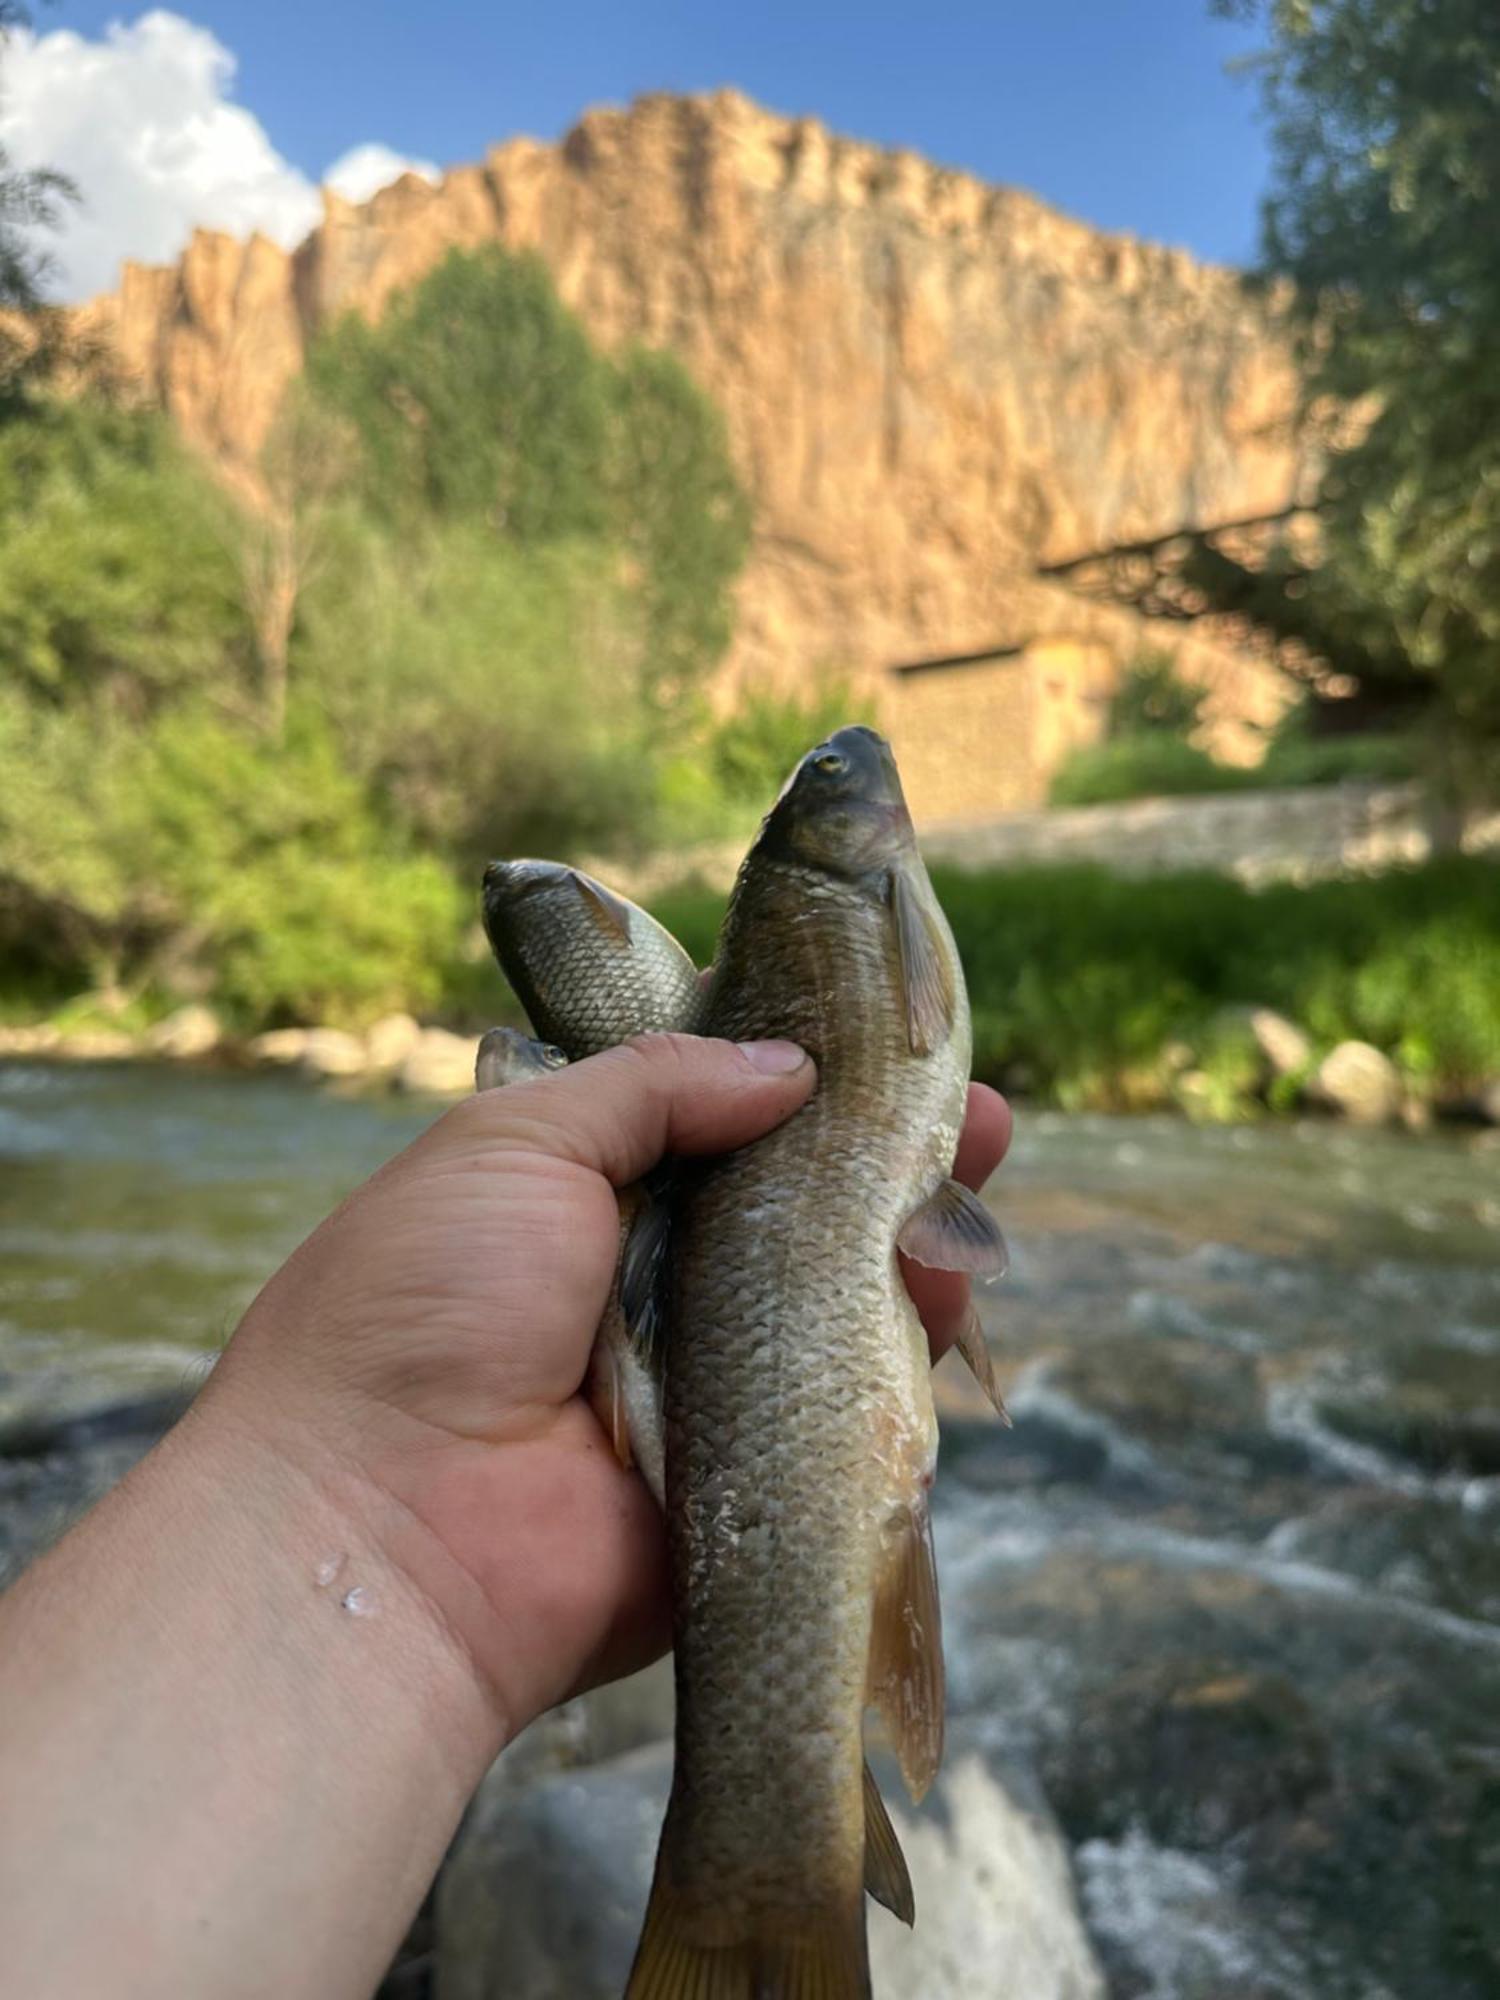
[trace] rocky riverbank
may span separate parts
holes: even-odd
[[[1236,1122],[1252,1107],[1268,1112],[1316,1111],[1369,1127],[1398,1124],[1421,1130],[1438,1118],[1500,1126],[1500,1076],[1459,1097],[1416,1093],[1387,1055],[1369,1043],[1348,1039],[1318,1058],[1307,1032],[1269,1007],[1242,1006],[1223,1009],[1196,1047],[1184,1041],[1169,1047],[1154,1094],[1199,1122]],[[210,1008],[190,1004],[139,1033],[90,1023],[0,1026],[0,1057],[59,1062],[167,1061],[271,1069],[317,1083],[355,1083],[426,1096],[457,1096],[473,1089],[476,1037],[421,1023],[405,1012],[387,1015],[362,1033],[324,1026],[277,1029],[242,1040],[228,1034]],[[1000,1080],[1014,1097],[1027,1096],[1025,1066],[1016,1066]]]
[[[385,1015],[362,1034],[324,1026],[278,1029],[243,1039],[230,1035],[210,1008],[189,1004],[140,1032],[89,1023],[84,1025],[49,1022],[20,1026],[0,1026],[0,1057],[60,1062],[166,1061],[276,1069],[318,1082],[361,1080],[420,1095],[461,1095],[473,1089],[477,1038],[422,1024],[407,1013]]]

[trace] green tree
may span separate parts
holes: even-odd
[[[1274,573],[1255,607],[1274,631],[1310,621],[1332,635],[1335,664],[1340,635],[1352,622],[1368,678],[1419,699],[1424,689],[1439,720],[1451,774],[1462,783],[1494,785],[1500,756],[1500,244],[1500,23],[1492,0],[1218,0],[1219,12],[1265,18],[1271,42],[1256,64],[1272,126],[1273,181],[1265,212],[1265,268],[1292,280],[1312,419],[1321,420],[1329,455],[1320,497],[1325,544],[1312,568],[1288,557],[1281,594]]]
[[[604,475],[609,435],[609,370],[562,303],[540,258],[494,250],[450,253],[420,284],[393,300],[377,326],[348,315],[313,345],[307,375],[315,395],[353,421],[367,453],[366,495],[373,508],[393,521],[408,521],[413,510],[449,517],[478,517],[509,539],[525,544],[605,532],[609,513]]]
[[[481,523],[497,542],[529,549],[590,542],[609,549],[641,609],[640,691],[662,715],[688,712],[687,694],[726,647],[733,624],[729,590],[748,550],[749,508],[731,467],[722,419],[673,357],[635,347],[617,365],[594,348],[580,323],[563,305],[541,260],[496,248],[450,254],[415,288],[394,300],[376,326],[349,316],[317,341],[308,359],[308,384],[317,403],[349,421],[364,450],[359,489],[373,515],[406,536],[434,521]]]
[[[233,518],[227,502],[177,443],[165,418],[81,399],[34,401],[28,413],[0,427],[0,672],[10,685],[54,704],[137,719],[190,689],[206,690],[228,712],[246,712],[251,646],[232,549]]]
[[[66,346],[64,317],[45,303],[45,288],[53,264],[42,239],[44,233],[60,226],[69,204],[77,199],[77,189],[66,176],[52,169],[19,169],[0,146],[0,417],[13,407],[34,383],[44,378],[58,362]],[[0,0],[0,90],[3,94],[3,61],[7,39],[17,29],[29,25],[30,12],[16,0]]]
[[[636,345],[622,356],[614,390],[615,438],[612,483],[616,532],[635,561],[645,617],[647,692],[659,708],[670,711],[681,702],[705,666],[717,660],[727,648],[734,621],[730,589],[749,547],[750,504],[731,467],[722,416],[672,356]]]

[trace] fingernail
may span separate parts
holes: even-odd
[[[805,1051],[799,1045],[787,1040],[776,1039],[739,1043],[740,1051],[752,1068],[765,1075],[785,1075],[796,1071],[808,1061]]]

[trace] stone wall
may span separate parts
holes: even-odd
[[[1419,786],[1348,783],[1178,798],[1152,798],[1105,806],[1013,813],[982,821],[919,822],[926,857],[976,869],[1078,861],[1098,863],[1128,875],[1198,868],[1232,874],[1244,880],[1306,879],[1424,861],[1433,855],[1438,838]],[[1500,813],[1471,820],[1459,842],[1468,852],[1500,851]]]
[[[913,811],[926,860],[983,870],[1078,862],[1098,864],[1129,876],[1204,868],[1249,881],[1306,880],[1422,862],[1453,841],[1451,829],[1435,827],[1418,785],[1351,784],[1280,788],[1206,796],[1144,799],[1116,805],[1008,812],[983,818],[941,819]],[[692,877],[722,891],[731,886],[745,843],[727,842],[655,856],[632,870],[606,860],[587,864],[628,895],[643,899]],[[1471,818],[1455,842],[1464,852],[1500,854],[1500,811]]]

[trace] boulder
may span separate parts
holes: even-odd
[[[517,1790],[493,1776],[482,1788],[443,1874],[438,1907],[438,2000],[619,2000],[639,1934],[671,1772],[671,1748],[665,1741],[599,1766],[549,1776]],[[874,1990],[886,2000],[1103,2000],[1104,1982],[1080,1921],[1067,1852],[1045,1809],[1024,1800],[972,1739],[955,1742],[938,1783],[920,1811],[905,1807],[892,1771],[881,1761],[880,1777],[911,1872],[918,1914],[914,1932],[867,1902]]]
[[[367,1055],[363,1038],[330,1027],[271,1031],[254,1038],[249,1045],[251,1055],[259,1062],[296,1068],[308,1075],[319,1078],[334,1078],[363,1074],[367,1067]]]
[[[190,1060],[204,1057],[216,1049],[222,1038],[221,1025],[212,1011],[200,1003],[185,1005],[153,1026],[145,1036],[146,1047],[153,1053],[174,1060]]]
[[[1311,1094],[1357,1124],[1374,1125],[1389,1123],[1399,1115],[1403,1097],[1401,1081],[1394,1065],[1381,1051],[1362,1041],[1348,1041],[1338,1044],[1317,1068]]]
[[[1311,1064],[1312,1048],[1308,1036],[1291,1020],[1269,1008],[1257,1006],[1245,1010],[1244,1019],[1273,1076],[1277,1078],[1305,1072]]]
[[[452,1034],[439,1028],[430,1028],[423,1031],[395,1074],[398,1089],[418,1094],[443,1095],[461,1095],[474,1090],[477,1038]]]
[[[387,1072],[399,1069],[421,1040],[422,1030],[419,1024],[409,1013],[397,1012],[381,1018],[366,1032],[365,1041],[368,1067],[374,1071]]]

